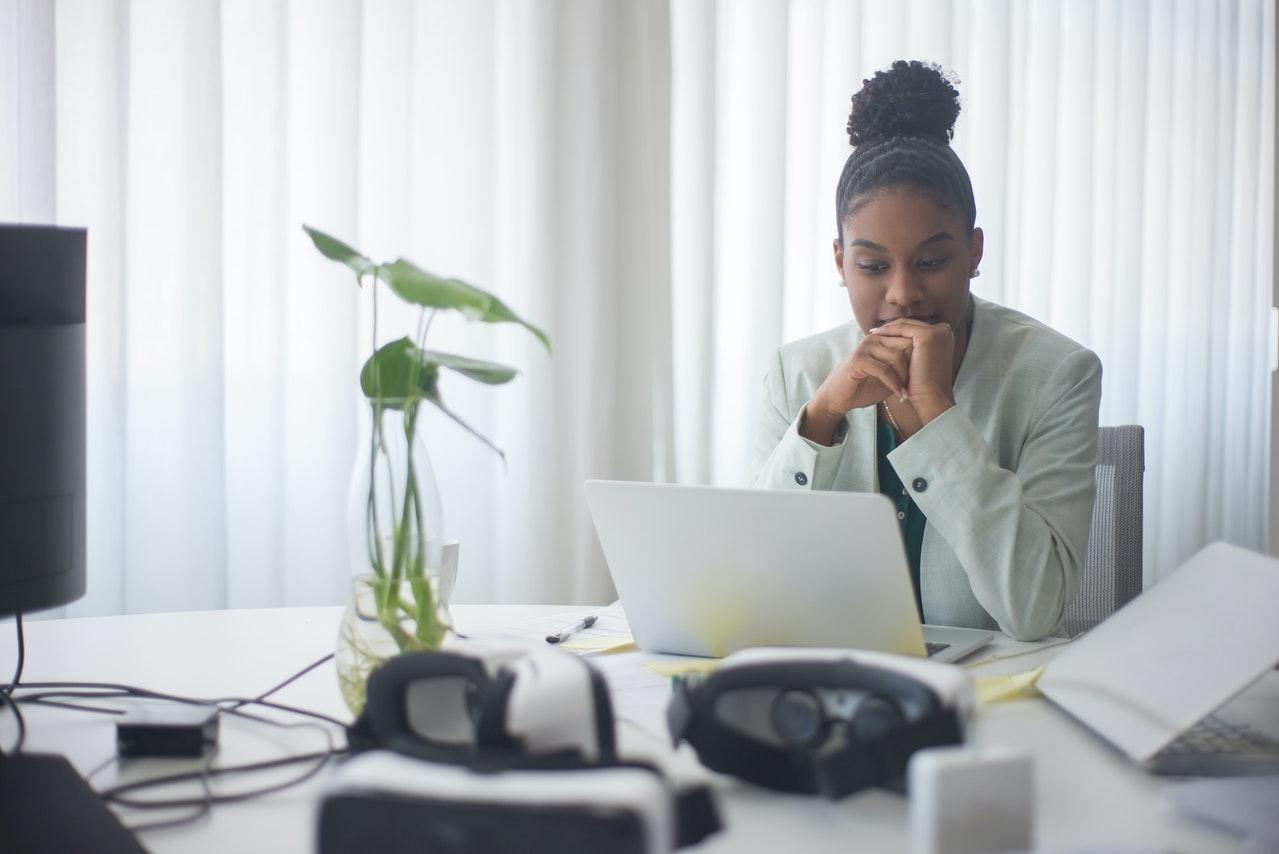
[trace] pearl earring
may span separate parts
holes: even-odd
[[[837,281],[837,287],[842,288],[846,287],[844,280],[842,278],[838,280]]]
[[[974,269],[971,274],[969,278],[973,278],[980,277],[981,273],[980,269]]]

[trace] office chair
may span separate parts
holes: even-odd
[[[1143,529],[1144,428],[1139,424],[1099,428],[1098,457],[1095,471],[1096,497],[1087,550],[1077,596],[1064,613],[1063,628],[1067,636],[1074,637],[1095,626],[1142,592]]]

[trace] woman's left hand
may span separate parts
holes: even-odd
[[[911,342],[907,390],[912,405],[925,425],[955,404],[953,393],[955,346],[955,335],[950,325],[944,322],[935,324],[909,319],[898,319],[870,330],[872,334],[908,338]]]

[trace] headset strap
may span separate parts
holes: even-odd
[[[698,784],[678,789],[675,782],[658,765],[642,760],[622,759],[606,767],[617,767],[636,768],[650,771],[665,781],[673,791],[673,798],[676,811],[676,849],[697,844],[723,828],[710,786],[706,784]]]
[[[958,719],[953,710],[942,710],[912,723],[904,724],[870,741],[854,742],[820,757],[811,757],[807,752],[766,745],[724,727],[704,728],[688,725],[682,734],[696,750],[701,761],[709,768],[743,778],[780,791],[799,793],[819,793],[831,799],[837,799],[869,786],[893,785],[903,776],[908,759],[917,749],[963,742]]]
[[[946,709],[893,729],[872,740],[850,742],[843,747],[813,759],[812,770],[816,791],[833,800],[870,786],[896,785],[903,779],[909,758],[915,751],[930,747],[962,743],[963,739],[958,720],[953,710]]]
[[[361,715],[347,730],[351,753],[381,748],[386,748],[406,756],[465,767],[475,773],[494,774],[506,771],[536,770],[551,771],[585,771],[613,767],[632,767],[650,771],[666,781],[671,790],[676,816],[676,847],[681,848],[696,844],[723,828],[710,787],[704,784],[681,788],[656,765],[636,759],[601,763],[588,763],[578,751],[563,751],[535,756],[529,755],[520,750],[488,750],[481,755],[472,750],[440,750],[408,737],[392,737],[387,745],[380,743],[374,737],[365,715]]]
[[[678,792],[676,800],[677,818],[677,832],[676,847],[681,848],[699,843],[711,835],[721,830],[723,826],[719,816],[715,801],[709,786],[702,784]]]
[[[763,744],[725,727],[703,728],[691,726],[683,736],[695,749],[701,762],[710,769],[742,778],[779,791],[798,793],[811,793],[817,790],[812,764],[803,753]]]
[[[351,724],[346,727],[346,734],[349,753],[353,754],[368,750],[379,749],[382,745],[373,732],[368,717],[366,708]]]

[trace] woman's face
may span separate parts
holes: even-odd
[[[939,206],[929,195],[910,189],[881,191],[844,221],[844,242],[834,241],[835,261],[847,289],[854,316],[864,333],[891,320],[906,317],[930,323],[947,322],[961,336],[965,334],[970,278],[982,258],[983,232],[977,227],[970,236],[959,212]]]

